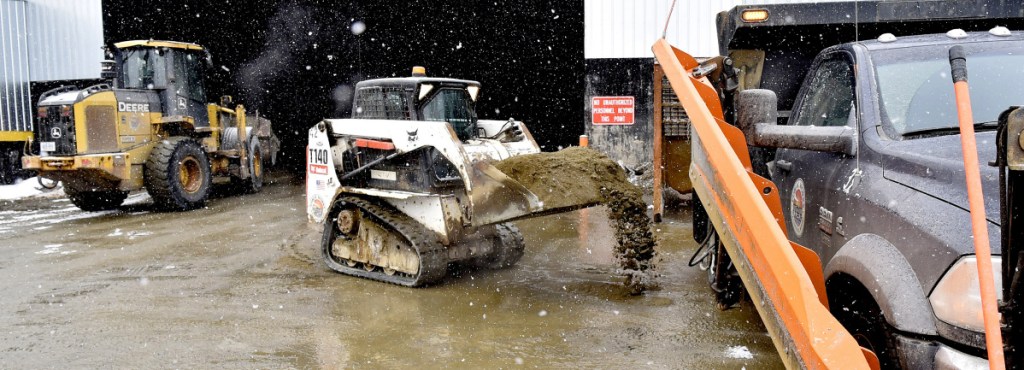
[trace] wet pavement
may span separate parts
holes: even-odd
[[[500,271],[453,268],[451,276],[436,286],[416,290],[331,273],[319,260],[319,231],[306,223],[301,181],[280,177],[257,195],[215,197],[205,209],[184,213],[155,212],[144,194],[133,195],[119,211],[82,213],[62,198],[0,203],[0,368],[565,368],[770,369],[783,367],[750,302],[724,312],[716,309],[703,272],[685,265],[694,248],[687,211],[671,211],[658,228],[660,288],[636,297],[626,294],[612,260],[613,232],[602,207],[517,222],[527,241],[526,255],[516,266]]]

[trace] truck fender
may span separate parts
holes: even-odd
[[[868,290],[883,313],[886,321],[896,329],[901,331],[926,335],[937,335],[933,312],[927,297],[910,265],[898,249],[882,237],[872,234],[860,234],[848,241],[829,262],[825,268],[826,281],[840,274],[846,274],[854,278]]]

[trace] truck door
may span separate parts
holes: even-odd
[[[816,251],[824,262],[834,253],[832,243],[836,205],[832,204],[842,186],[836,176],[848,166],[855,165],[855,158],[845,154],[793,149],[778,149],[772,168],[772,180],[778,185],[790,239]],[[851,114],[855,114],[853,59],[846,51],[835,51],[818,57],[802,87],[794,107],[790,124],[805,126],[841,126],[847,124]]]

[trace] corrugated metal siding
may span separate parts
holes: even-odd
[[[98,79],[100,75],[100,64],[103,59],[103,32],[101,0],[27,0],[27,16],[28,34],[31,41],[29,48],[32,81],[43,81],[85,79]]]
[[[28,43],[25,31],[26,13],[26,2],[21,0],[0,0],[0,131],[31,131],[30,96],[29,86]]]
[[[673,0],[585,0],[584,5],[585,27],[584,54],[586,59],[611,58],[653,58],[650,48],[661,35],[665,27],[665,21]],[[730,9],[736,5],[759,4],[823,2],[844,0],[682,0],[676,2],[676,7],[667,29],[666,38],[670,43],[696,56],[718,56],[717,37],[715,19],[718,12]]]

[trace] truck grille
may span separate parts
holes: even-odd
[[[46,155],[74,155],[77,151],[73,118],[73,113],[67,116],[61,116],[61,111],[60,106],[50,106],[45,108],[46,113],[45,117],[39,117],[37,127],[37,138],[40,144],[40,149],[46,152]]]
[[[662,85],[662,100],[661,104],[662,114],[663,135],[667,137],[676,137],[688,140],[689,136],[690,121],[677,96],[669,83],[667,78],[663,78]]]
[[[87,153],[104,153],[117,151],[118,147],[114,108],[111,106],[89,106],[85,108],[85,117],[88,128],[86,132]]]

